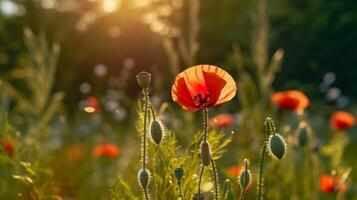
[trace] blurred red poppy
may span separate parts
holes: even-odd
[[[234,118],[231,114],[225,113],[226,114],[221,114],[217,115],[212,118],[211,118],[209,122],[210,126],[217,128],[228,128],[232,126],[234,122]]]
[[[101,144],[96,146],[93,150],[93,156],[96,158],[102,157],[113,158],[119,156],[121,152],[120,150],[115,144],[105,143],[106,144]]]
[[[14,144],[13,142],[5,141],[6,142],[2,142],[2,146],[4,150],[8,155],[8,156],[12,157],[14,153]]]
[[[172,96],[173,100],[179,104],[185,109],[191,111],[196,111],[205,108],[209,108],[223,103],[231,100],[235,95],[237,89],[236,84],[232,77],[227,72],[220,68],[216,66],[210,65],[198,65],[189,68],[177,75],[176,79],[171,91]]]
[[[229,166],[226,171],[227,174],[232,177],[239,177],[240,174],[244,167],[242,166]],[[246,189],[247,192],[250,188],[251,188],[253,184],[253,180],[251,178],[249,182],[249,183]]]
[[[279,107],[283,109],[285,109],[297,112],[302,111],[307,108],[309,104],[309,100],[307,96],[303,93],[299,91],[295,90],[288,90],[286,91],[276,92],[272,94],[271,98],[273,103]]]
[[[347,184],[343,183],[341,183],[340,179],[342,179],[338,176],[328,175],[321,175],[319,180],[320,190],[326,193],[332,193],[336,191],[342,192],[346,192],[348,189],[348,188]]]
[[[351,114],[347,112],[343,111],[336,111],[331,117],[330,122],[333,129],[338,130],[344,130],[348,129],[352,127],[356,124],[356,118]]]

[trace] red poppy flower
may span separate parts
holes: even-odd
[[[211,118],[209,122],[210,126],[217,128],[228,128],[232,126],[234,121],[234,117],[230,114],[226,114],[228,113],[224,114],[220,114]]]
[[[179,104],[185,109],[191,111],[196,111],[205,108],[209,108],[221,104],[230,100],[234,97],[237,89],[236,84],[232,77],[228,73],[222,69],[216,66],[210,65],[197,65],[189,68],[177,75],[176,79],[171,91],[172,96],[173,100]]]
[[[97,146],[93,149],[93,156],[96,158],[102,157],[113,158],[119,156],[121,152],[120,150],[115,144],[105,143],[106,144],[101,144]]]
[[[345,192],[349,189],[348,188],[347,184],[343,183],[341,183],[340,179],[342,179],[338,176],[327,175],[323,175],[321,176],[320,177],[319,183],[320,187],[320,190],[326,193],[331,193],[337,191],[341,192]]]
[[[4,150],[8,155],[8,156],[12,157],[14,153],[14,144],[11,142],[3,142],[2,145]]]
[[[336,111],[331,117],[330,122],[333,129],[338,130],[345,130],[352,127],[356,124],[356,118],[351,114],[347,112],[343,111]]]
[[[277,92],[273,93],[271,98],[273,103],[277,105],[279,107],[283,109],[285,109],[298,112],[299,111],[303,111],[309,104],[309,100],[307,96],[303,93],[299,91],[295,90],[287,90],[289,91],[285,91]]]
[[[235,177],[239,177],[240,174],[242,169],[245,167],[242,166],[231,166],[227,168],[227,171],[226,171],[229,176]],[[250,179],[249,183],[246,189],[246,191],[247,191],[251,188],[253,184],[253,180],[251,179]]]

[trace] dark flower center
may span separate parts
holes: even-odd
[[[200,93],[199,92],[196,96],[195,95],[193,100],[194,100],[195,107],[198,108],[202,106],[203,104],[207,103],[209,98],[209,94],[207,93],[204,95],[203,95]]]

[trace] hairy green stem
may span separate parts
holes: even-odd
[[[275,128],[273,120],[269,117],[268,117],[265,122],[265,136],[264,143],[261,155],[260,166],[259,171],[258,196],[258,200],[264,199],[262,197],[263,174],[263,170],[264,162],[266,151],[266,145],[270,134],[275,134],[276,132],[276,128]]]
[[[203,127],[204,133],[203,138],[203,142],[207,142],[208,126],[208,113],[207,108],[204,108],[203,111]],[[200,193],[201,186],[203,175],[204,167],[205,167],[202,163],[201,165],[201,169],[199,177],[198,190],[198,195],[200,196],[201,191]]]
[[[144,119],[143,136],[143,157],[142,170],[145,170],[146,164],[146,145],[147,129],[147,120],[148,104],[148,99],[147,88],[145,88],[143,89],[144,97]]]
[[[182,193],[181,184],[179,181],[178,185],[179,195],[181,198],[181,200],[184,200],[183,194]]]
[[[258,200],[261,200],[262,199],[261,194],[262,196],[262,187],[263,181],[262,183],[263,175],[263,168],[265,155],[266,147],[265,149],[265,144],[264,142],[264,146],[262,151],[260,163],[259,174],[258,192]]]
[[[245,194],[245,189],[242,189],[241,193],[240,194],[240,200],[244,200]]]
[[[150,105],[150,109],[152,114],[153,120],[156,120],[156,117],[154,109],[151,103]]]
[[[204,168],[204,165],[201,165],[200,175],[199,176],[198,191],[198,196],[200,196],[200,193],[202,180]]]
[[[147,193],[147,188],[143,188],[145,200],[149,200],[148,191]]]
[[[215,197],[216,200],[220,199],[219,198],[218,183],[218,177],[217,170],[215,164],[215,163],[212,156],[211,157],[211,162],[213,174],[214,180]]]

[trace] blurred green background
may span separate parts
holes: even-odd
[[[10,69],[18,65],[24,52],[23,35],[23,27],[29,27],[36,33],[44,33],[50,42],[58,42],[62,49],[59,60],[57,77],[54,86],[56,90],[63,90],[67,94],[65,100],[67,107],[71,111],[84,96],[79,91],[80,85],[85,82],[92,86],[91,94],[95,95],[104,94],[109,82],[126,76],[120,77],[125,66],[136,66],[130,70],[131,75],[136,73],[143,69],[148,69],[152,71],[159,71],[162,77],[169,73],[166,56],[159,41],[158,34],[153,33],[148,25],[141,20],[144,8],[134,6],[128,1],[115,1],[113,10],[103,10],[103,1],[87,0],[0,0],[0,56],[1,74],[5,73]],[[271,55],[277,48],[282,48],[285,53],[282,70],[274,83],[274,87],[278,90],[300,86],[313,99],[325,99],[328,89],[322,85],[325,76],[335,78],[331,85],[335,92],[341,91],[340,98],[333,98],[330,103],[338,102],[341,107],[345,107],[346,101],[353,102],[357,97],[357,90],[355,78],[357,73],[356,61],[357,53],[357,4],[355,0],[336,1],[313,0],[307,1],[290,1],[272,0],[268,2],[269,28],[269,51]],[[232,43],[238,42],[249,61],[249,50],[252,38],[252,23],[251,16],[255,6],[255,1],[241,0],[227,0],[221,1],[207,0],[201,4],[199,39],[200,46],[197,63],[208,63],[220,65],[229,68],[226,63],[227,57],[232,51]],[[132,97],[138,89],[133,79],[128,79],[121,87]],[[99,77],[95,75],[94,70],[97,65],[103,65],[107,71],[106,77]],[[173,81],[169,79],[164,79],[168,86]]]

